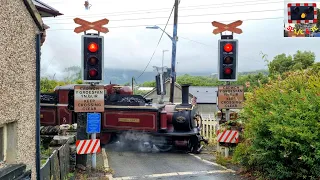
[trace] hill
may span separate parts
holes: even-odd
[[[142,71],[129,69],[121,69],[109,68],[105,68],[104,77],[104,83],[108,84],[109,83],[121,84],[130,83],[131,85],[132,77],[135,77],[136,83],[141,84],[144,82],[149,81],[154,81],[157,73],[154,71],[152,72],[148,71],[144,72],[140,77],[140,75]],[[82,78],[80,74],[81,68],[77,66],[73,66],[65,69],[66,75],[65,79],[74,80]],[[187,74],[191,76],[203,76],[215,78],[217,77],[217,73],[215,72],[177,72],[177,76],[179,76]],[[264,74],[268,74],[268,70],[256,70],[258,71],[246,72],[240,72],[239,75],[257,74],[260,73]]]

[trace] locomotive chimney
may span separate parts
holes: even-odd
[[[189,105],[189,86],[191,85],[185,84],[180,86],[182,87],[182,105]]]

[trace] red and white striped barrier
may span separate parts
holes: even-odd
[[[77,140],[76,142],[76,146],[77,154],[89,154],[96,153],[101,151],[100,144],[100,139],[90,139],[86,140]]]
[[[226,130],[222,132],[221,133],[219,129],[217,132],[218,136],[217,137],[218,142],[231,143],[238,143],[239,132],[235,130]]]

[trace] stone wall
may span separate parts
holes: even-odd
[[[0,113],[0,127],[10,122],[14,122],[16,133],[7,132],[8,136],[15,135],[16,144],[11,144],[9,153],[15,150],[14,158],[17,161],[14,163],[23,163],[27,164],[28,168],[32,168],[32,179],[35,179],[36,172],[35,165],[35,134],[36,94],[35,88],[36,86],[36,63],[36,46],[35,37],[38,30],[36,25],[22,0],[6,0],[1,1],[0,12],[0,89],[1,94]],[[12,158],[12,154],[9,154],[10,158]]]

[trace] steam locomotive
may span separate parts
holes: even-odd
[[[202,127],[202,117],[196,112],[196,108],[188,102],[189,85],[182,85],[182,104],[157,104],[152,102],[152,99],[147,99],[140,95],[133,95],[132,89],[127,86],[119,86],[115,84],[104,85],[105,93],[105,110],[101,116],[101,133],[97,135],[100,140],[101,144],[106,144],[118,139],[121,135],[133,133],[136,134],[142,133],[140,137],[149,136],[145,139],[151,144],[154,145],[161,151],[169,151],[174,148],[183,149],[195,153],[199,153],[202,148],[201,142],[208,142],[199,134]],[[72,99],[74,91],[74,85],[56,86],[54,93],[41,93],[41,126],[52,126],[64,124],[72,124],[77,123],[76,114],[72,109]]]

